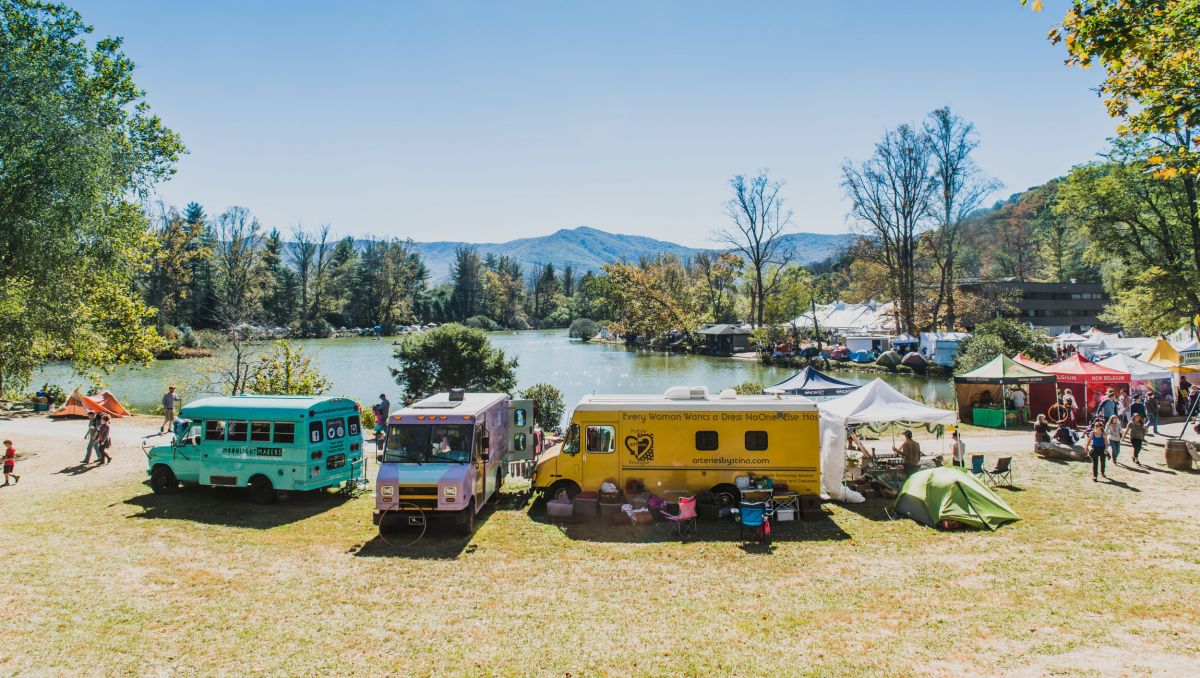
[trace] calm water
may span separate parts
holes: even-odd
[[[563,391],[568,412],[582,396],[591,393],[660,393],[674,385],[704,385],[714,392],[752,379],[769,386],[788,378],[794,370],[764,366],[755,361],[626,350],[619,346],[589,344],[568,340],[565,330],[491,333],[492,344],[518,359],[518,383],[521,388],[540,382],[552,383]],[[395,404],[400,390],[389,374],[393,349],[390,339],[344,338],[296,341],[334,383],[329,394],[350,396],[366,403],[374,402],[380,393],[386,393]],[[109,387],[121,400],[146,412],[159,402],[167,384],[176,384],[186,401],[207,395],[205,370],[211,368],[214,359],[159,361],[146,368],[120,368],[108,378]],[[953,398],[953,385],[947,380],[887,374],[884,378],[905,394],[928,401],[947,401]],[[37,386],[49,380],[66,388],[86,383],[63,364],[48,365],[34,381]],[[832,370],[831,374],[849,382],[866,383],[876,376]]]

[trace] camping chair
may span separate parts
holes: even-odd
[[[754,502],[742,501],[738,507],[736,516],[739,527],[739,538],[745,542],[748,529],[756,541],[765,544],[770,544],[769,515],[771,511],[770,506],[765,502]]]
[[[1012,472],[1011,465],[1012,457],[1002,457],[998,459],[996,467],[989,471],[984,470],[984,477],[987,483],[994,487],[999,486],[1012,487]]]
[[[987,472],[984,468],[985,459],[984,455],[971,455],[971,473],[977,477],[986,480],[987,476]]]
[[[697,537],[697,524],[696,497],[681,497],[678,502],[679,508],[679,515],[673,515],[664,513],[663,517],[672,523],[671,533],[679,536],[682,541],[689,535]]]

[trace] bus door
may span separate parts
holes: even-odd
[[[177,479],[183,482],[198,482],[200,465],[202,454],[204,420],[193,420],[186,423],[186,429],[176,436],[174,447],[174,457],[172,463],[172,469]]]
[[[590,422],[581,426],[582,471],[583,470],[581,486],[590,491],[598,490],[602,482],[609,481],[620,487],[619,456],[616,452],[617,444],[617,428],[615,422],[611,423]]]

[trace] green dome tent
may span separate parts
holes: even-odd
[[[900,364],[902,360],[901,356],[894,350],[889,350],[882,353],[876,360],[876,364],[887,367],[893,368]]]
[[[974,476],[965,470],[957,467],[937,467],[916,472],[908,478],[897,497],[894,507],[897,512],[926,525],[933,526],[944,520],[951,520],[978,528],[984,527],[992,531],[1004,523],[1020,520],[1019,516],[998,497]]]

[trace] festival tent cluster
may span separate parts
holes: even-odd
[[[1162,367],[1119,353],[1099,362],[1098,365],[1130,374],[1130,394],[1136,394],[1147,395],[1150,391],[1166,397],[1162,404],[1165,408],[1169,408],[1173,399],[1173,378],[1174,374],[1170,369]]]
[[[1046,367],[1046,371],[1054,375],[1057,379],[1058,384],[1062,390],[1071,390],[1077,403],[1084,411],[1077,414],[1076,420],[1081,420],[1103,400],[1108,389],[1128,389],[1130,385],[1130,374],[1099,365],[1077,354],[1074,354],[1065,359]]]

